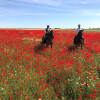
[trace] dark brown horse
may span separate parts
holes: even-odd
[[[46,46],[47,46],[51,45],[51,49],[52,48],[54,36],[53,30],[51,30],[49,34],[46,34],[46,35],[42,37],[42,44],[46,44]]]
[[[75,35],[74,41],[74,45],[77,49],[77,47],[81,47],[81,50],[83,48],[84,44],[83,31],[85,30],[80,30],[76,36]]]

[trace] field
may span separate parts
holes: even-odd
[[[87,29],[84,31],[89,32],[100,32],[100,29]]]
[[[100,100],[100,32],[96,32],[86,31],[84,32],[85,44],[83,49],[77,49],[69,50],[68,48],[72,46],[73,46],[73,39],[76,33],[75,30],[54,30],[54,33],[55,37],[53,43],[53,48],[48,47],[48,48],[41,47],[40,43],[41,39],[44,34],[44,30],[20,30],[16,29],[12,30],[8,29],[0,29],[0,100]]]

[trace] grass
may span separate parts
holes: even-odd
[[[88,30],[84,30],[87,32],[100,32],[100,29],[86,29]]]
[[[34,31],[29,34],[23,33],[23,39],[17,32],[14,37],[13,35],[9,35],[10,31],[9,33],[4,33],[0,35],[0,38],[2,42],[0,42],[0,100],[40,100],[38,99],[45,100],[99,100],[100,96],[99,94],[100,90],[99,88],[100,82],[100,54],[100,50],[97,46],[100,44],[100,40],[96,38],[94,42],[94,37],[96,33],[92,34],[93,36],[85,34],[85,45],[83,50],[79,49],[81,48],[71,51],[67,50],[69,46],[72,46],[73,42],[73,37],[75,34],[75,32],[71,30],[65,31],[55,31],[55,35],[53,47],[52,50],[50,47],[46,48],[35,48],[40,45],[40,41],[33,41],[29,40],[29,37],[33,38],[34,35],[34,39],[39,40],[42,36],[40,33],[37,37]],[[100,36],[97,32],[98,37]],[[89,44],[92,43],[92,45]],[[25,39],[27,40],[22,40]]]

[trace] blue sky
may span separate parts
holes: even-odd
[[[100,28],[100,0],[0,0],[0,28],[45,28],[48,23],[51,27],[52,28],[60,27],[61,28],[76,28],[78,24],[81,24],[82,28],[91,28],[95,27]]]

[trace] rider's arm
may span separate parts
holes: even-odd
[[[47,29],[45,29],[45,36],[47,33]]]
[[[76,30],[77,34],[79,32],[79,28],[77,28]]]
[[[50,29],[46,29],[46,34],[49,34],[50,33]]]

